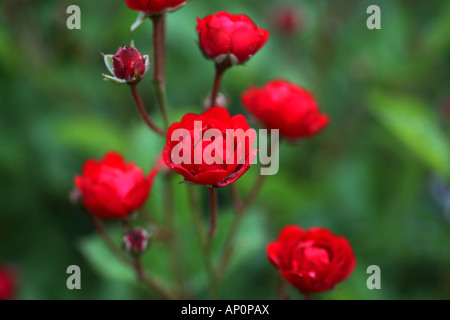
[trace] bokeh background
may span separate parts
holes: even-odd
[[[168,54],[167,75],[171,121],[178,121],[185,112],[201,112],[203,100],[209,92],[213,76],[213,63],[203,58],[196,44],[195,19],[221,10],[248,14],[256,23],[272,32],[267,45],[244,66],[235,67],[225,75],[223,90],[230,98],[230,112],[243,113],[239,95],[251,84],[260,86],[274,78],[282,77],[302,85],[314,92],[323,111],[330,115],[331,123],[326,130],[314,138],[281,146],[279,174],[268,178],[256,202],[247,213],[239,237],[236,256],[221,288],[221,297],[229,299],[275,299],[277,272],[266,258],[265,247],[285,225],[322,226],[349,239],[357,258],[357,266],[352,276],[331,292],[320,296],[325,299],[450,299],[450,293],[450,1],[339,1],[193,0],[186,7],[168,16]],[[68,201],[74,179],[86,158],[99,158],[108,150],[118,150],[148,171],[162,149],[164,141],[146,129],[136,111],[128,89],[102,80],[101,73],[106,71],[100,52],[111,53],[134,39],[137,48],[144,52],[151,51],[151,24],[148,20],[131,36],[129,30],[137,15],[120,0],[110,1],[66,0],[60,1],[2,0],[0,6],[0,263],[13,266],[18,278],[17,299],[135,299],[156,297],[136,283],[132,273],[114,259],[98,239],[84,209]],[[173,179],[178,231],[187,286],[201,298],[205,296],[205,272],[191,214],[186,201],[186,187],[176,175]],[[147,268],[169,285],[171,277],[166,247],[162,241],[155,241],[145,257]],[[217,247],[223,239],[233,215],[228,188],[220,190],[220,221]],[[301,16],[301,24],[291,34],[277,27],[275,12],[285,5]],[[160,181],[158,177],[146,208],[156,222],[163,221]],[[366,8],[377,3],[382,10],[382,29],[370,31],[366,26]],[[148,74],[139,88],[156,121],[161,123]],[[82,290],[68,290],[66,268],[73,264],[81,266]],[[68,30],[66,8],[73,3],[81,7],[81,30]],[[380,265],[382,290],[369,290],[366,286],[368,265]],[[236,184],[242,195],[246,194],[259,171],[256,165]],[[120,223],[107,223],[116,240],[120,239]],[[302,297],[292,290],[293,299]],[[206,213],[206,198],[201,198]]]

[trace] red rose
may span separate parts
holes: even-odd
[[[225,186],[239,179],[249,168],[255,156],[256,151],[250,151],[257,133],[250,128],[247,121],[243,115],[237,115],[232,118],[226,109],[216,106],[199,115],[195,114],[186,114],[181,121],[171,125],[168,131],[166,145],[163,151],[163,156],[166,164],[179,174],[183,175],[185,180],[196,184],[216,186]],[[211,134],[215,135],[214,138],[206,137]],[[227,145],[227,140],[231,143]]]
[[[166,10],[169,11],[173,11],[177,9],[186,3],[186,0],[125,0],[126,4],[130,9],[138,11],[149,12],[158,12]]]
[[[326,229],[320,228],[312,228],[305,231],[296,226],[287,226],[280,233],[277,241],[270,243],[267,247],[267,254],[270,261],[277,267],[284,278],[301,292],[305,294],[330,290],[336,285],[349,277],[355,267],[355,258],[350,245],[345,238],[336,236]]]
[[[110,151],[100,162],[93,160],[89,160],[85,162],[83,169],[83,176],[75,176],[75,184],[82,196],[84,206],[93,214],[104,219],[109,219],[124,218],[142,206],[148,197],[157,169],[151,171],[148,177],[144,176],[142,170],[133,163],[125,163],[121,155]]]
[[[16,290],[16,279],[14,275],[10,270],[0,266],[0,300],[12,300],[14,297]]]
[[[233,63],[244,63],[258,51],[266,42],[269,36],[269,32],[255,25],[249,17],[245,15],[234,15],[224,11],[215,14],[206,16],[204,19],[197,19],[198,24],[196,30],[199,35],[199,41],[200,47],[206,57],[214,60],[220,64],[230,53]]]
[[[262,122],[270,129],[279,129],[281,135],[289,139],[296,139],[311,136],[319,132],[328,124],[329,120],[327,116],[321,113],[315,100],[312,94],[301,87],[293,84],[284,80],[275,80],[270,82],[261,88],[249,88],[242,96],[242,102],[245,108],[254,116]]]

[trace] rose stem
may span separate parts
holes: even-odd
[[[217,229],[218,211],[218,198],[217,191],[216,187],[212,186],[209,186],[208,189],[209,193],[210,215],[210,223],[208,231],[208,242],[211,243],[213,238],[216,233]]]
[[[154,67],[153,82],[155,89],[159,105],[163,116],[166,129],[169,125],[167,99],[166,89],[165,82],[165,55],[166,51],[165,18],[165,13],[150,16],[153,23],[153,45]]]
[[[216,64],[215,67],[215,76],[212,90],[210,99],[210,103],[209,108],[214,107],[216,104],[217,97],[219,93],[223,76],[224,73],[227,68],[225,68],[220,64]]]
[[[204,227],[202,223],[202,212],[198,195],[197,191],[194,186],[188,185],[187,188],[188,188],[189,202],[192,214],[193,214],[195,227],[197,231],[199,241],[202,249],[205,249]]]
[[[230,261],[233,251],[236,237],[243,218],[245,212],[253,203],[256,199],[264,183],[266,176],[260,174],[253,185],[245,201],[243,203],[239,197],[239,196],[235,186],[230,186],[233,203],[236,212],[234,217],[227,237],[225,241],[224,249],[223,254],[218,266],[218,274],[220,278],[223,277],[227,267]],[[268,152],[271,153],[271,142],[272,141],[268,140]],[[268,154],[269,157],[272,154]]]
[[[284,279],[280,276],[278,278],[277,288],[277,292],[276,299],[279,300],[289,300],[289,294],[286,287],[286,283]]]
[[[210,213],[210,222],[207,235],[207,239],[205,245],[205,254],[207,265],[210,275],[211,279],[210,288],[210,295],[211,299],[216,299],[218,294],[218,279],[217,274],[214,269],[213,259],[212,254],[212,248],[213,238],[216,233],[217,229],[218,211],[218,199],[217,188],[213,186],[208,186],[209,195]]]
[[[173,195],[173,188],[171,182],[171,174],[166,174],[163,178],[163,188],[164,210],[166,224],[170,231],[170,235],[168,243],[169,247],[171,262],[173,270],[174,277],[176,281],[177,285],[177,290],[183,298],[185,292],[183,282],[183,274],[181,268],[182,265],[180,259],[180,249],[178,245],[176,229],[174,216]]]
[[[236,237],[243,218],[245,212],[253,203],[256,199],[262,187],[265,180],[265,175],[259,175],[250,192],[249,195],[244,203],[236,199],[237,197],[235,190],[231,191],[236,195],[232,197],[235,198],[234,203],[240,204],[239,207],[235,208],[236,212],[229,230],[229,232],[225,241],[224,252],[220,261],[218,269],[218,273],[222,278],[230,261],[234,248]]]
[[[148,276],[148,274],[146,274],[144,268],[143,270],[141,259],[139,255],[138,255],[134,257],[134,267],[137,275],[140,281],[145,284],[149,287],[153,289],[157,292],[163,297],[168,300],[175,300],[178,298],[166,290],[161,283],[157,280]]]
[[[89,214],[92,223],[97,232],[100,236],[109,249],[118,259],[124,263],[129,265],[131,262],[129,259],[119,248],[113,241],[109,235],[103,224],[100,219],[95,216],[91,214]]]
[[[129,85],[130,88],[135,102],[138,110],[142,118],[151,130],[152,130],[158,134],[164,136],[165,132],[156,125],[152,120],[147,112],[142,99],[137,89],[136,85]]]
[[[208,274],[210,278],[210,283],[215,285],[217,278],[210,256],[209,248],[208,248],[205,237],[204,226],[202,222],[202,212],[199,199],[198,197],[198,193],[194,186],[188,186],[189,200],[189,204],[194,218],[194,222],[198,236],[198,239],[202,250],[203,256]],[[213,296],[213,293],[210,294]],[[215,289],[211,290],[214,291]],[[210,286],[213,287],[213,285]]]
[[[115,245],[100,219],[91,214],[90,213],[90,217],[95,229],[107,246],[115,256],[125,264],[133,267],[140,281],[142,282],[166,299],[175,301],[176,297],[164,288],[161,283],[146,274],[141,265],[140,258],[135,257],[134,263],[131,262],[122,252],[117,245]]]

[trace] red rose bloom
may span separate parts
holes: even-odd
[[[266,42],[269,36],[269,32],[255,25],[249,17],[245,15],[234,15],[223,11],[215,14],[209,15],[202,19],[197,19],[198,24],[196,30],[199,35],[199,41],[200,47],[206,57],[214,60],[220,64],[230,53],[233,63],[244,63],[258,51]]]
[[[177,9],[186,3],[186,0],[125,0],[126,5],[133,10],[147,12],[160,12],[165,10],[172,11]]]
[[[249,88],[242,96],[242,102],[244,106],[249,112],[263,123],[268,129],[279,129],[281,135],[289,139],[295,139],[312,136],[322,130],[328,124],[329,120],[327,116],[321,113],[315,100],[312,94],[301,87],[293,84],[284,80],[275,80],[270,82],[261,88]]]
[[[118,49],[117,53],[113,56],[113,69],[114,73],[117,78],[126,80],[134,78],[136,74],[136,70],[141,76],[145,73],[146,69],[146,60],[142,54],[136,49],[129,46],[125,46]]]
[[[186,181],[202,185],[225,186],[239,179],[249,168],[257,152],[251,150],[256,134],[249,126],[247,121],[243,115],[231,116],[225,108],[216,106],[199,115],[195,114],[186,114],[181,121],[171,125],[168,131],[166,145],[163,151],[164,162],[178,174],[182,174]],[[207,138],[207,134],[216,134],[215,139]],[[227,144],[228,139],[232,144]]]
[[[0,300],[12,300],[14,297],[16,290],[16,279],[13,273],[9,270],[5,268],[0,266]]]
[[[330,290],[337,284],[348,278],[355,268],[355,258],[350,245],[345,238],[336,236],[326,229],[318,228],[312,228],[305,231],[296,226],[287,226],[281,232],[276,242],[269,243],[267,247],[267,254],[270,261],[277,267],[284,278],[301,292],[305,294]]]
[[[91,160],[86,161],[83,168],[83,176],[75,176],[75,184],[82,196],[84,206],[94,215],[104,219],[109,219],[124,218],[142,206],[148,197],[157,169],[152,170],[148,177],[144,176],[142,170],[133,163],[125,163],[121,155],[110,151],[101,161]]]

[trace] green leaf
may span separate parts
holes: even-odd
[[[449,144],[443,131],[440,129],[438,120],[433,112],[421,102],[415,98],[402,96],[390,95],[378,92],[374,92],[369,97],[369,103],[370,109],[373,113],[384,126],[413,152],[428,166],[434,170],[449,177],[450,175],[450,151]]]
[[[117,258],[115,256],[107,247],[98,235],[92,235],[81,240],[78,245],[79,249],[95,271],[106,278],[111,280],[132,283],[136,283],[136,277],[132,269]],[[120,232],[111,232],[113,239],[120,239]]]

